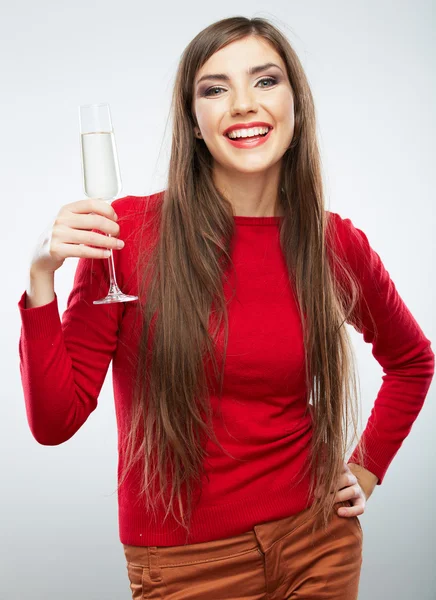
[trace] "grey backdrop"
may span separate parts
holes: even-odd
[[[26,287],[30,258],[39,235],[64,204],[83,198],[79,157],[78,104],[110,102],[124,186],[121,196],[149,194],[165,186],[171,125],[167,118],[176,67],[183,48],[201,29],[217,19],[236,15],[269,17],[282,29],[298,52],[311,83],[317,111],[328,208],[351,220],[367,234],[408,306],[430,340],[436,340],[433,313],[436,300],[434,275],[435,55],[433,2],[427,1],[300,1],[241,1],[162,3],[100,1],[65,3],[43,0],[2,3],[0,15],[1,107],[1,276],[2,354],[1,358],[0,449],[1,470],[0,555],[0,600],[74,600],[126,600],[131,597],[118,529],[116,495],[116,430],[110,368],[96,410],[71,441],[56,447],[43,447],[34,440],[28,428],[19,371],[18,346],[20,323],[17,301]],[[364,531],[364,556],[359,600],[430,600],[436,597],[434,560],[436,531],[434,511],[436,459],[434,449],[435,397],[434,385],[410,434],[391,465],[383,485],[376,488],[361,518]],[[381,383],[382,370],[359,334],[351,329],[359,366],[364,425]],[[78,259],[69,259],[56,274],[55,285],[63,313]]]

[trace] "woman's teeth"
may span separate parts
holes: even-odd
[[[242,130],[233,131],[227,134],[230,139],[253,137],[263,136],[267,134],[270,128],[266,127],[267,128],[254,128]]]

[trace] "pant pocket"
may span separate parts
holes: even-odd
[[[142,600],[144,597],[143,572],[144,568],[142,566],[127,562],[127,570],[128,576],[130,583],[130,587],[132,594],[132,599],[138,600]]]

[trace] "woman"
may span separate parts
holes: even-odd
[[[29,287],[18,302],[23,325],[20,342],[21,371],[29,425],[39,444],[59,445],[73,436],[94,409],[111,359],[119,440],[119,525],[133,598],[290,598],[350,600],[357,597],[362,558],[362,530],[358,521],[375,486],[381,484],[388,467],[418,415],[434,373],[434,355],[430,343],[400,297],[388,273],[362,231],[336,213],[325,211],[313,100],[302,66],[286,38],[268,20],[237,17],[216,22],[197,35],[182,54],[173,95],[174,129],[167,190],[145,197],[126,196],[109,205],[92,198],[63,206],[49,234],[32,259]],[[344,322],[360,331],[386,373],[366,429],[347,463],[349,414],[356,434],[357,397],[351,345]],[[118,280],[124,292],[139,295],[138,303],[95,305],[91,302],[107,292],[109,278],[103,249],[115,248],[118,237],[126,243],[122,252],[114,253]],[[68,256],[80,257],[72,291],[61,323],[53,284],[54,274]]]

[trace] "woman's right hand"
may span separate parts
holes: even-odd
[[[53,224],[43,235],[35,250],[31,264],[31,272],[36,273],[53,273],[61,267],[67,257],[108,258],[107,249],[120,249],[117,245],[120,228],[116,222],[117,216],[111,205],[104,201],[96,198],[90,198],[64,205],[59,212]],[[111,235],[111,237],[91,231],[97,229]],[[98,248],[92,248],[88,245],[98,246]]]

